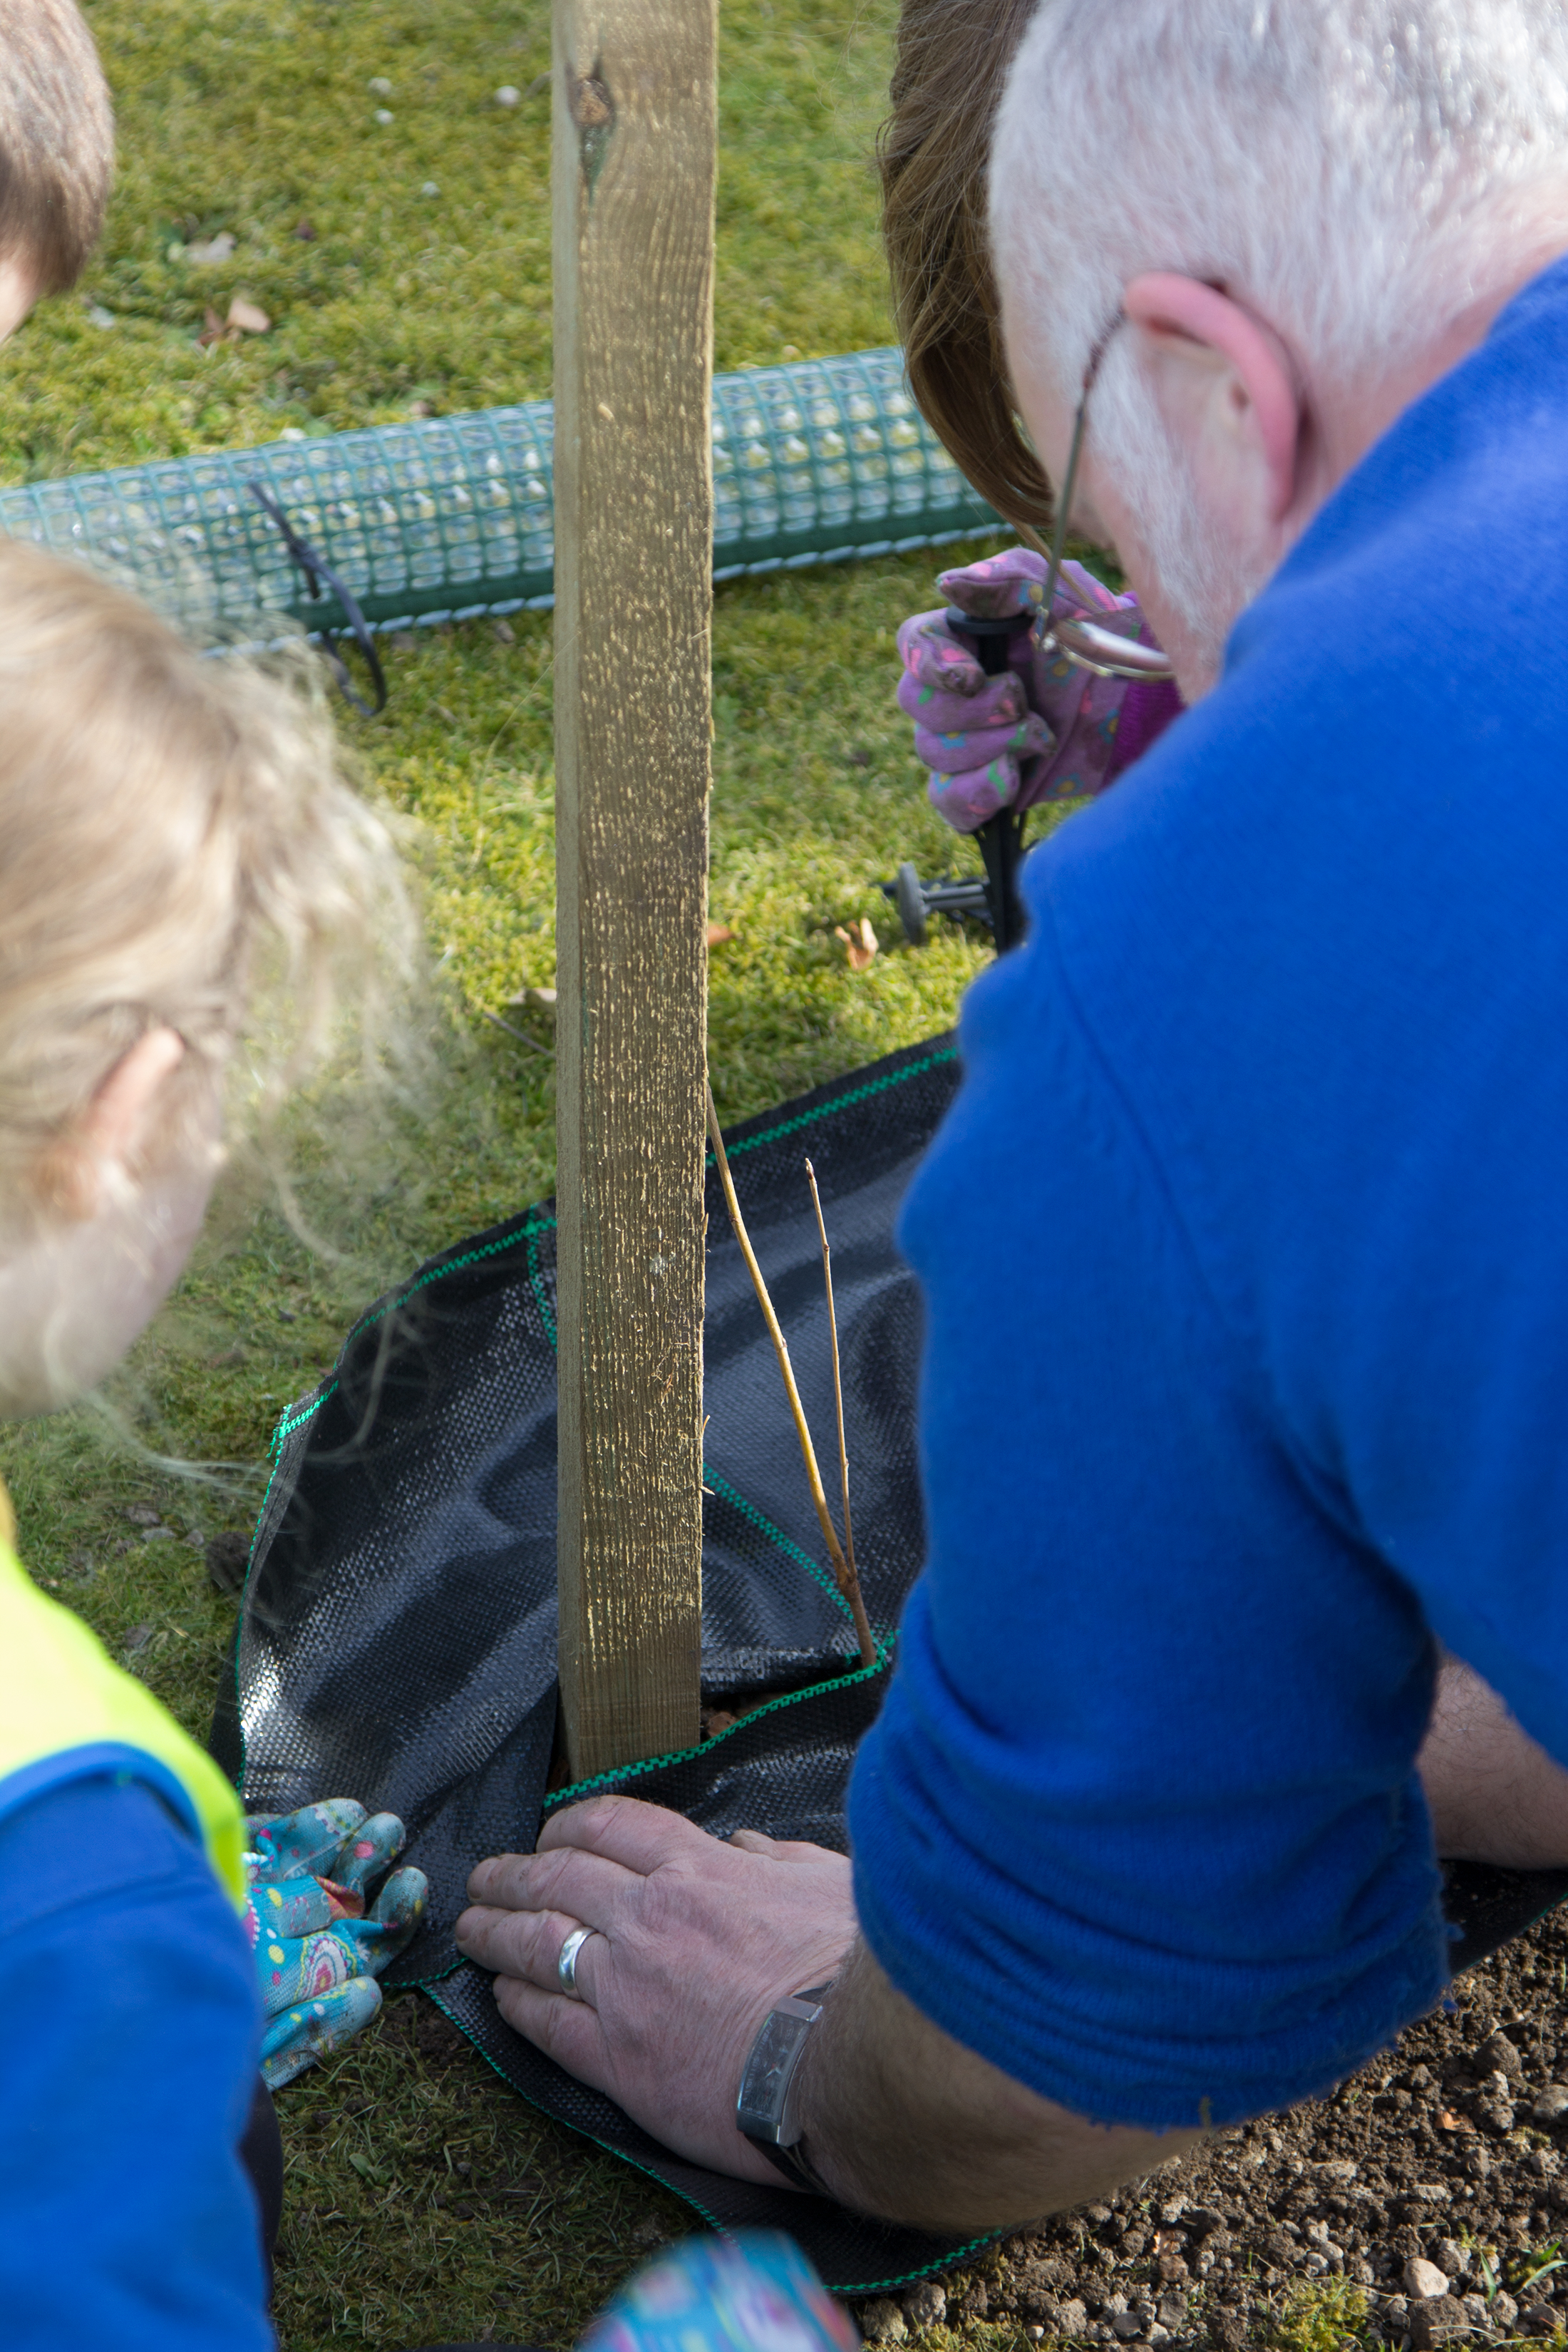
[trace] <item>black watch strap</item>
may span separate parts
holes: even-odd
[[[758,2138],[751,2141],[793,2185],[812,2194],[831,2199],[832,2194],[804,2156],[803,2143],[799,2141],[788,2147]]]

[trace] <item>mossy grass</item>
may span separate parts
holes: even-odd
[[[549,394],[549,6],[537,0],[153,0],[135,10],[87,0],[117,103],[120,176],[105,243],[78,297],[47,305],[17,337],[0,373],[0,478],[14,480],[277,438],[284,429],[319,431]],[[716,362],[720,369],[862,347],[891,340],[867,157],[886,81],[891,0],[751,0],[723,14]],[[209,309],[224,320],[236,293],[259,305],[274,322],[270,333],[198,347]]]

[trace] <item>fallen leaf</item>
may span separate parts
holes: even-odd
[[[184,249],[184,259],[197,266],[214,266],[223,264],[233,257],[236,245],[235,234],[223,231],[209,240],[188,244]]]
[[[492,625],[492,633],[497,641],[508,646],[516,643],[516,633],[505,618],[497,618]]]
[[[1439,2110],[1437,2119],[1438,2128],[1449,2132],[1457,2132],[1472,2128],[1466,2118],[1460,2116],[1449,2109]]]
[[[862,919],[851,927],[836,926],[834,935],[844,942],[850,969],[858,973],[869,967],[878,951],[879,943],[870,919]]]
[[[292,234],[297,240],[308,243],[316,241],[317,233],[308,218],[302,218],[297,225]]]
[[[198,345],[203,348],[208,348],[223,339],[225,331],[223,320],[209,304],[205,310],[205,322],[197,339]]]
[[[706,927],[705,938],[706,945],[710,949],[732,940],[736,935],[732,927],[710,920]]]
[[[269,331],[273,323],[267,313],[244,297],[236,295],[231,301],[225,325],[246,334],[264,334]]]

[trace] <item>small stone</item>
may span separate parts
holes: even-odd
[[[440,185],[433,180],[428,180],[422,184],[420,194],[426,198],[432,198],[439,196],[441,193]]]
[[[1030,2341],[1038,2343],[1042,2340],[1045,2332],[1042,2325],[1031,2324],[1026,2326],[1024,2333]]]
[[[1511,2084],[1523,2084],[1524,2072],[1520,2052],[1507,2035],[1499,2029],[1487,2037],[1475,2053],[1478,2069],[1503,2074]]]
[[[520,101],[521,92],[516,86],[505,85],[497,89],[494,94],[494,103],[505,109],[514,109]]]
[[[1533,2103],[1531,2111],[1532,2119],[1546,2123],[1559,2122],[1568,2116],[1568,2085],[1550,2082],[1540,2093]]]
[[[1560,2172],[1562,2160],[1556,2150],[1551,2147],[1535,2147],[1526,2160],[1526,2168],[1530,2174],[1538,2179],[1549,2179]]]
[[[1397,2335],[1406,2331],[1408,2316],[1408,2303],[1403,2294],[1388,2296],[1383,2307],[1383,2316],[1388,2332]]]
[[[1532,2336],[1546,2337],[1556,2334],[1560,2323],[1558,2316],[1548,2305],[1537,2304],[1521,2310],[1518,2325],[1524,2334]]]
[[[235,234],[226,231],[219,233],[210,239],[186,245],[183,255],[187,261],[197,266],[220,266],[233,257],[236,245]]]
[[[145,1646],[152,1637],[155,1628],[152,1622],[143,1622],[131,1628],[125,1637],[125,1648],[128,1653],[136,1653]]]
[[[1518,2316],[1518,2305],[1513,2297],[1505,2290],[1500,2289],[1490,2300],[1489,2305],[1492,2325],[1500,2330],[1506,2332],[1513,2327]]]
[[[1473,2329],[1486,2329],[1490,2323],[1489,2306],[1485,2297],[1479,2294],[1472,2293],[1460,2298],[1461,2305]]]
[[[1435,2263],[1420,2256],[1414,2256],[1406,2263],[1402,2276],[1403,2284],[1410,2298],[1423,2300],[1446,2296],[1448,2285],[1448,2274]]]
[[[368,89],[374,95],[383,98],[390,97],[392,93],[393,85],[391,79],[383,76],[377,76],[370,79],[367,84]]]
[[[1219,2307],[1210,2311],[1207,2315],[1208,2334],[1218,2352],[1240,2352],[1246,2339],[1246,2325],[1241,2314]]]
[[[945,2289],[935,2280],[920,2280],[902,2298],[904,2314],[910,2326],[922,2330],[941,2324],[946,2315],[946,2297]]]
[[[1107,2314],[1113,2331],[1119,2340],[1128,2343],[1145,2336],[1150,2316],[1145,2306]]]
[[[1057,2305],[1049,2321],[1052,2333],[1067,2339],[1082,2337],[1087,2332],[1089,2324],[1086,2305],[1081,2298],[1074,2297]]]
[[[87,316],[89,323],[99,329],[111,329],[118,323],[116,314],[100,304],[94,303],[88,308]]]
[[[898,2305],[889,2297],[878,2297],[864,2305],[862,2314],[862,2328],[864,2338],[871,2342],[903,2342],[908,2333],[904,2315]]]
[[[1408,2322],[1413,2352],[1433,2352],[1431,2348],[1469,2333],[1470,2323],[1460,2303],[1451,2296],[1446,2295],[1412,2304]]]
[[[375,110],[373,118],[377,124],[383,126],[391,125],[395,118],[391,110],[383,107]]]
[[[1433,2250],[1435,2260],[1450,2280],[1464,2275],[1469,2269],[1472,2258],[1472,2250],[1449,2238],[1442,2238]]]

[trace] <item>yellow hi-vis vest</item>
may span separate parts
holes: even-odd
[[[55,1785],[109,1773],[141,1781],[163,1799],[203,1845],[220,1881],[241,1909],[245,1902],[245,1824],[239,1800],[219,1769],[139,1682],[113,1664],[82,1620],[39,1591],[19,1564],[15,1549],[15,1522],[8,1496],[0,1484],[0,1819]]]

